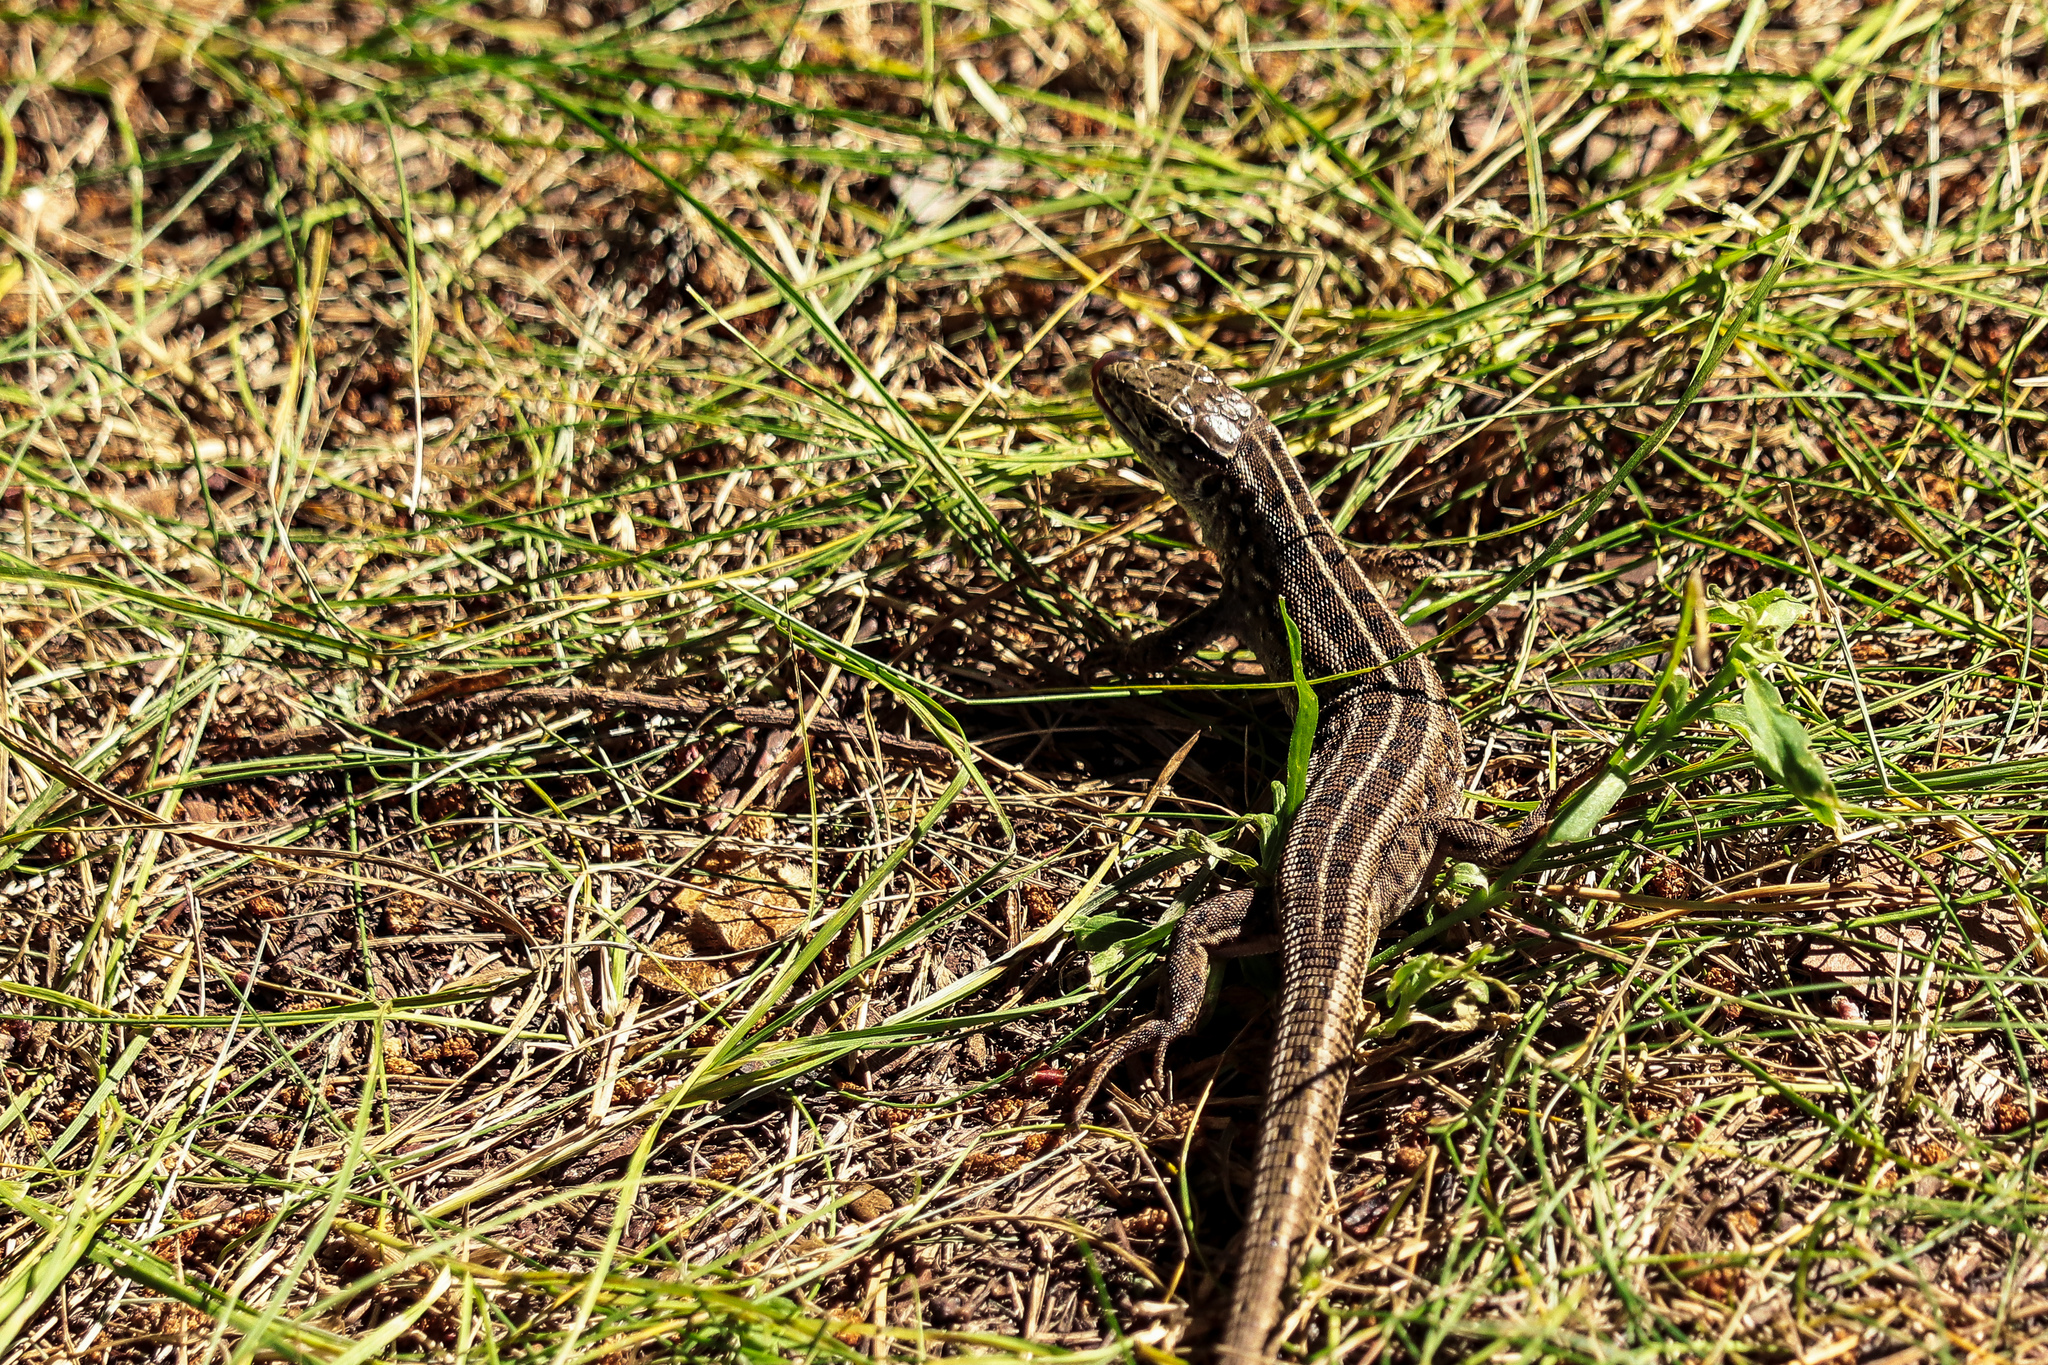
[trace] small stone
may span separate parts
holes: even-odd
[[[896,1207],[892,1198],[884,1192],[871,1185],[854,1186],[853,1196],[845,1207],[860,1221],[866,1222],[887,1214]]]

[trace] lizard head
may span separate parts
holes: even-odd
[[[1264,417],[1254,404],[1203,365],[1187,360],[1148,361],[1129,351],[1112,351],[1093,362],[1091,379],[1101,410],[1143,463],[1164,479],[1167,466],[1182,466],[1188,471],[1225,468],[1244,433]]]
[[[1091,381],[1101,410],[1148,471],[1194,516],[1211,548],[1222,552],[1242,511],[1243,488],[1234,457],[1243,438],[1268,420],[1256,405],[1206,367],[1188,360],[1151,361],[1127,351],[1112,351],[1094,362]]]

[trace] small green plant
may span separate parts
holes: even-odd
[[[1422,1023],[1449,1032],[1470,1032],[1486,1022],[1496,1001],[1511,1009],[1519,1006],[1519,995],[1508,982],[1479,970],[1490,963],[1509,960],[1511,955],[1484,943],[1474,945],[1463,961],[1435,953],[1416,953],[1397,966],[1387,990],[1388,1013],[1364,1033],[1367,1038],[1387,1038],[1413,1025]],[[1451,992],[1433,1014],[1422,1012],[1417,1006],[1448,988]]]
[[[1839,835],[1845,815],[1874,815],[1878,812],[1842,801],[1825,763],[1819,758],[1805,724],[1787,708],[1769,673],[1788,664],[1781,642],[1786,631],[1810,614],[1810,606],[1780,589],[1769,589],[1737,603],[1715,603],[1709,616],[1714,625],[1733,628],[1737,633],[1728,645],[1728,667],[1742,683],[1741,700],[1714,704],[1713,718],[1742,737],[1765,776],[1799,800],[1820,822]]]

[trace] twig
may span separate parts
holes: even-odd
[[[582,686],[532,686],[504,688],[404,707],[358,725],[333,722],[316,726],[288,728],[220,743],[253,757],[272,757],[309,752],[343,743],[361,731],[407,740],[446,738],[489,716],[518,709],[575,710],[681,717],[700,722],[719,715],[743,726],[803,730],[811,734],[858,743],[874,743],[884,754],[928,765],[951,767],[957,760],[941,744],[878,732],[845,720],[817,716],[804,722],[791,708],[727,704],[694,693],[660,694]]]

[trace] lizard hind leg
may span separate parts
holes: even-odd
[[[1422,822],[1427,833],[1435,837],[1439,859],[1444,856],[1490,868],[1502,868],[1516,862],[1547,834],[1559,811],[1582,788],[1608,770],[1611,753],[1587,765],[1559,785],[1514,831],[1508,833],[1476,819],[1449,815],[1431,817]]]
[[[1086,1076],[1068,1110],[1068,1124],[1078,1124],[1109,1075],[1126,1058],[1148,1048],[1153,1054],[1155,1083],[1163,1093],[1168,1045],[1194,1030],[1204,996],[1211,953],[1238,939],[1254,899],[1255,891],[1244,889],[1216,895],[1189,908],[1175,928],[1168,954],[1165,1011],[1158,1017],[1147,1020],[1097,1049],[1084,1064]]]

